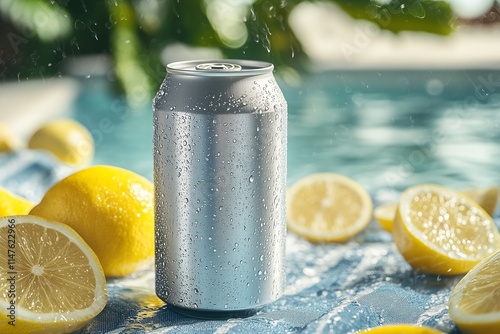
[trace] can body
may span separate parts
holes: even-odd
[[[285,223],[287,109],[286,102],[273,76],[271,64],[251,61],[174,62],[167,67],[167,75],[154,101],[154,171],[155,193],[156,293],[172,309],[191,316],[209,318],[251,315],[262,306],[280,298],[284,289]]]

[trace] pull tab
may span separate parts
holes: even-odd
[[[196,66],[196,70],[207,71],[239,71],[242,69],[240,65],[229,63],[204,63]]]

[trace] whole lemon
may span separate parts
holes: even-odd
[[[48,190],[39,204],[32,209],[30,214],[69,225],[87,242],[99,258],[106,276],[112,276],[116,277],[130,274],[150,264],[154,255],[154,188],[152,182],[133,172],[121,168],[110,166],[94,166],[79,171],[61,180]]]
[[[1,187],[0,188],[0,217],[8,216],[13,215],[23,215],[27,214],[33,208],[34,204],[24,198],[20,197]]]
[[[91,133],[83,125],[76,121],[68,119],[63,119],[50,122],[44,125],[35,132],[31,137],[28,143],[28,148],[33,149],[42,149],[50,152],[61,161],[72,166],[84,166],[89,164],[92,160],[94,156],[94,144]]]

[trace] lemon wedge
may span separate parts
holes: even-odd
[[[423,326],[412,325],[406,324],[395,324],[393,325],[385,325],[365,330],[358,332],[358,334],[444,334],[444,332],[429,327]]]
[[[31,216],[10,216],[0,218],[0,315],[0,333],[68,333],[81,328],[102,311],[107,302],[106,283],[102,269],[96,256],[90,248],[76,232],[67,226]]]
[[[500,333],[500,251],[482,261],[467,273],[453,289],[448,302],[450,318],[455,321],[462,333],[483,334]]]
[[[500,234],[492,218],[475,202],[462,194],[446,188],[435,185],[420,185],[406,189],[401,196],[392,231],[395,243],[402,255],[413,268],[429,274],[456,274],[465,273],[483,259],[492,254],[500,247]]]
[[[318,242],[343,242],[364,230],[371,220],[373,206],[370,196],[364,188],[353,180],[345,176],[333,173],[317,173],[303,178],[289,188],[287,194],[287,223],[288,229],[311,241]]]

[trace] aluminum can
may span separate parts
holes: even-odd
[[[171,63],[167,67],[167,74],[153,102],[154,118],[154,152],[156,277],[156,293],[171,309],[186,315],[201,318],[228,318],[252,315],[263,306],[280,298],[284,289],[286,178],[287,129],[287,104],[273,74],[273,65],[269,63],[243,60],[208,60]]]

